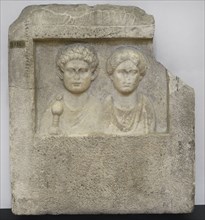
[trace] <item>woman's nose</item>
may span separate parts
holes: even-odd
[[[129,79],[131,78],[129,73],[125,73],[124,75],[124,79],[127,81],[131,80]]]

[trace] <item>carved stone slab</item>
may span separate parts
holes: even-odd
[[[17,20],[9,28],[9,84],[10,106],[10,153],[12,192],[12,211],[16,214],[39,214],[112,213],[184,213],[191,212],[194,205],[194,152],[195,148],[194,135],[194,91],[155,60],[152,48],[154,29],[154,18],[139,8],[135,7],[106,5],[98,5],[91,7],[84,5],[36,5],[25,8]]]

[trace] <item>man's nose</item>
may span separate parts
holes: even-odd
[[[81,79],[80,78],[80,75],[77,70],[74,75],[74,79],[77,80]]]

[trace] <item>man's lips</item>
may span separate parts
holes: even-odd
[[[72,85],[77,86],[81,84],[81,82],[73,82]]]

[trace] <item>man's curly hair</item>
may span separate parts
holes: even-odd
[[[146,74],[147,64],[145,57],[143,56],[141,52],[140,53],[137,49],[130,47],[119,47],[114,51],[108,59],[107,62],[107,71],[108,75],[112,75],[116,68],[123,62],[129,60],[133,62],[139,69],[140,75],[143,76]]]
[[[92,47],[86,45],[78,44],[74,44],[67,47],[61,51],[57,59],[57,64],[60,69],[63,73],[64,69],[64,67],[66,63],[72,60],[82,60],[88,63],[88,64],[91,68],[93,72],[95,71],[99,63],[97,55],[95,51]]]

